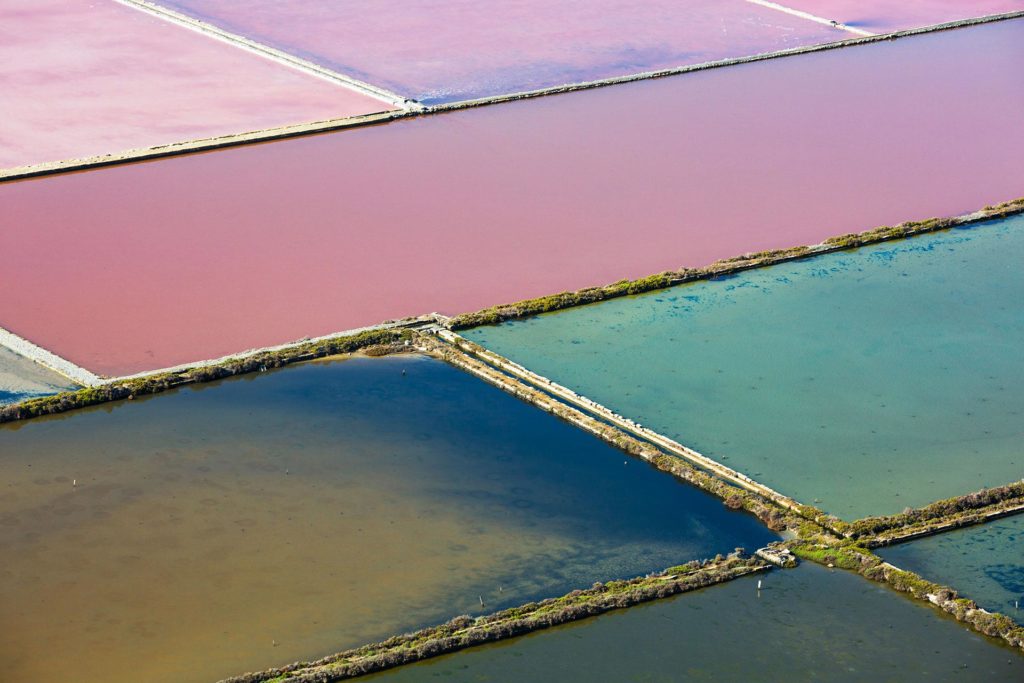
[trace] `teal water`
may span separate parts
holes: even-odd
[[[458,653],[366,678],[368,683],[412,683],[442,681],[473,683],[528,681],[568,683],[596,681],[662,683],[681,681],[836,682],[892,681],[1007,681],[1024,679],[1024,658],[1009,648],[967,630],[934,610],[848,572],[834,572],[810,563],[794,570],[774,571],[761,577],[764,587],[759,593],[754,576],[497,644]]]
[[[815,503],[844,518],[886,513],[1018,479],[1024,475],[1024,380],[1024,268],[1024,216],[1007,220],[765,268],[714,281],[702,282],[466,332],[465,336],[806,503]]]
[[[1024,525],[1024,516],[1019,515],[898,545],[877,551],[883,558],[901,568],[915,572],[928,579],[955,588],[961,595],[971,598],[984,608],[1003,613],[1024,624]]]
[[[320,656],[451,618],[564,594],[599,580],[636,575],[743,546],[751,551],[777,538],[750,515],[729,511],[716,499],[629,458],[594,437],[439,361],[408,356],[310,364],[0,427],[0,679],[15,681],[67,681],[71,661],[76,683],[201,682]]]

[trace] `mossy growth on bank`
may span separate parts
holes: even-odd
[[[348,679],[452,652],[481,644],[505,639],[719,583],[771,567],[766,562],[736,553],[727,557],[719,556],[712,560],[694,561],[637,578],[596,583],[590,588],[573,591],[563,596],[529,603],[480,617],[459,616],[443,624],[339,653],[313,662],[301,663],[257,673],[250,673],[228,679],[221,683],[267,683],[285,681],[293,683],[325,683]]]
[[[112,382],[102,385],[30,400],[0,408],[0,423],[9,422],[64,412],[97,404],[159,393],[186,384],[212,381],[242,374],[262,371],[298,362],[364,350],[374,355],[397,352],[406,349],[405,342],[413,339],[411,330],[390,328],[366,331],[352,335],[314,341],[282,349],[257,353],[249,356],[228,359],[218,363]]]
[[[921,508],[908,508],[899,514],[864,518],[845,525],[845,532],[850,538],[863,539],[870,545],[879,545],[903,536],[927,533],[930,529],[964,526],[983,521],[986,517],[1024,504],[1024,480],[1003,486],[983,489],[964,495],[937,501]]]
[[[428,335],[419,335],[417,345],[433,356],[497,386],[508,393],[567,422],[592,434],[621,450],[648,463],[657,469],[716,496],[730,509],[747,511],[754,515],[773,531],[796,530],[800,525],[810,524],[816,533],[825,531],[813,520],[829,518],[819,510],[810,507],[813,516],[809,519],[802,516],[802,508],[796,510],[788,508],[764,495],[728,482],[695,466],[681,458],[664,452],[648,441],[643,440],[562,401],[534,386],[504,373],[482,358],[492,353],[473,342],[459,338],[457,342],[450,344]]]
[[[903,238],[1024,212],[1024,197],[988,207],[966,216],[909,221],[893,226],[882,226],[862,232],[834,236],[817,245],[804,245],[745,254],[720,260],[702,268],[683,268],[631,280],[624,279],[606,286],[592,287],[490,307],[479,311],[455,316],[448,321],[449,328],[455,330],[499,323],[505,321],[588,304],[628,295],[634,295],[695,281],[835,251],[855,248],[869,244]]]
[[[1002,639],[1013,647],[1024,649],[1024,629],[1006,615],[986,611],[978,606],[974,601],[960,597],[954,589],[925,579],[913,572],[900,569],[884,561],[865,546],[851,540],[823,543],[801,540],[789,541],[786,546],[799,558],[842,569],[854,571],[871,580],[887,584],[895,590],[908,594],[917,599],[927,601],[958,620],[969,625],[975,630],[985,635]]]

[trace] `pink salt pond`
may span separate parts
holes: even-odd
[[[153,369],[432,311],[454,314],[510,301],[688,266],[751,251],[818,242],[827,236],[936,215],[958,214],[1020,195],[1024,182],[1024,86],[1016,76],[1024,59],[1024,20],[1015,20],[858,47],[419,118],[329,134],[0,185],[0,291],[5,292],[0,325],[100,374],[115,375]]]
[[[324,2],[317,0],[163,0],[162,4],[210,24],[427,103],[448,102],[688,65],[846,39],[852,34],[741,0],[656,0],[640,3],[624,0],[510,0],[498,3],[473,0],[415,0]]]
[[[1024,11],[1024,0],[799,0],[782,0],[778,4],[874,33],[886,33],[996,14]]]
[[[114,153],[184,141],[388,110],[390,105],[110,0],[4,0],[0,9],[0,169]]]

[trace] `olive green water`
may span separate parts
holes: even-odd
[[[751,516],[729,512],[721,502],[626,457],[604,443],[441,362],[407,356],[310,364],[0,428],[0,681],[196,683],[315,657],[463,614],[489,610],[563,593],[611,577],[631,576],[742,546],[752,550],[775,538]]]
[[[1024,515],[1014,516],[882,549],[878,553],[888,561],[899,567],[916,572],[930,580],[953,587],[962,595],[970,598],[986,609],[1003,613],[1020,623],[1024,623]]]
[[[1024,273],[1024,216],[760,269],[719,280],[692,284],[465,332],[465,336],[808,504],[815,503],[844,518],[896,512],[943,498],[1020,479],[1024,473]]]
[[[366,678],[367,683],[414,683],[445,680],[452,683],[526,681],[559,683],[610,682],[673,683],[677,681],[756,681],[760,683],[953,681],[964,682],[1024,680],[1024,658],[1008,647],[967,630],[930,608],[852,574],[807,564],[793,570],[774,571],[762,577],[746,577],[706,589],[513,640],[469,650]],[[765,587],[757,591],[759,578]]]

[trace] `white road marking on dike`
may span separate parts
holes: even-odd
[[[94,387],[104,383],[103,379],[89,371],[59,356],[50,352],[7,330],[0,328],[0,344],[14,352],[75,382],[86,387]]]
[[[747,2],[792,15],[801,18],[825,25],[830,26],[862,36],[873,36],[877,34],[857,28],[849,26],[840,22],[823,18],[807,12],[787,7],[783,5],[765,0],[747,0]]]
[[[370,96],[406,111],[418,111],[424,109],[423,105],[413,99],[407,98],[380,87],[354,78],[242,36],[230,32],[205,22],[145,0],[115,0],[116,2],[209,37],[253,53],[275,62]]]

